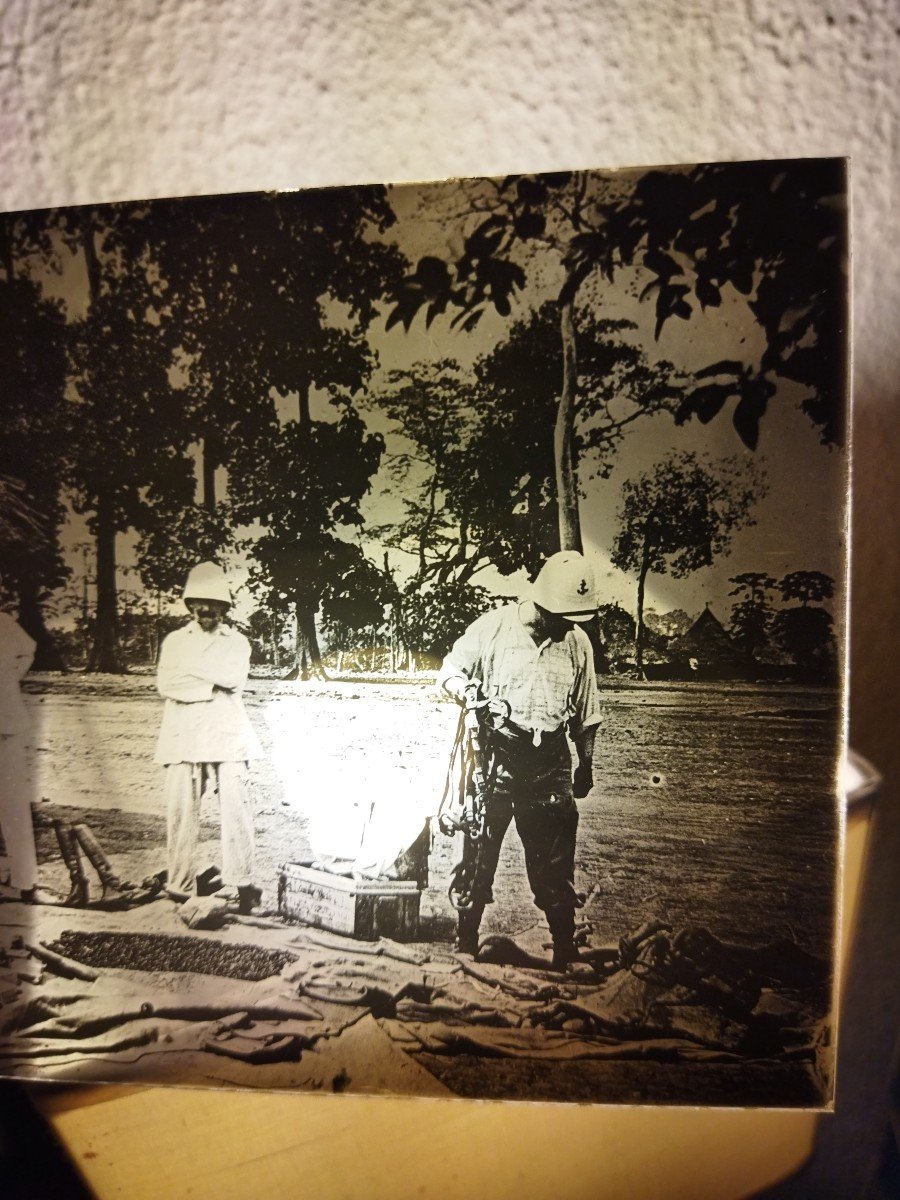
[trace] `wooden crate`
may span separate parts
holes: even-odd
[[[367,940],[374,940],[381,936],[401,941],[410,941],[418,938],[420,891],[415,880],[359,880],[318,870],[300,863],[287,863],[282,868],[279,884],[279,912],[287,919],[294,919],[313,926]]]

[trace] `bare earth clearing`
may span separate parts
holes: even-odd
[[[650,918],[706,928],[725,941],[752,945],[786,937],[826,961],[832,952],[838,817],[832,778],[840,722],[834,693],[812,688],[734,684],[638,684],[600,680],[604,717],[596,750],[594,791],[581,804],[575,884],[590,897],[582,915],[590,923],[592,944],[612,943]],[[274,906],[279,864],[313,856],[296,788],[318,803],[358,795],[360,804],[418,791],[436,808],[458,711],[436,700],[431,685],[343,682],[296,684],[254,678],[246,694],[247,706],[269,756],[254,767],[258,870],[266,904]],[[120,873],[136,880],[164,866],[163,770],[151,762],[162,708],[150,676],[82,677],[31,676],[25,684],[34,718],[36,806],[39,815],[87,819]],[[735,1069],[713,1063],[543,1062],[459,1053],[441,1059],[425,1049],[415,1061],[457,1094],[580,1099],[816,1104],[803,1076],[771,1064]],[[541,918],[531,903],[520,844],[510,830],[483,932],[521,935]],[[422,898],[422,940],[439,954],[453,938],[454,922],[445,887],[458,848],[436,832],[430,860],[430,886]],[[98,913],[53,912],[52,933],[88,927],[179,932],[170,901],[159,901],[117,923]],[[100,1065],[67,1076],[226,1082],[233,1076],[145,1070],[146,1061],[130,1070]],[[347,1087],[365,1089],[433,1090],[411,1068],[408,1076],[348,1067]],[[40,828],[38,842],[43,884],[63,891],[67,878],[49,829]],[[310,1075],[283,1068],[276,1078],[259,1073],[259,1086],[324,1086]],[[210,863],[217,861],[216,812],[211,809],[203,825]],[[282,946],[284,935],[246,929],[261,946]],[[295,773],[284,786],[284,736],[288,729]]]

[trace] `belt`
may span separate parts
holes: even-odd
[[[506,741],[515,745],[528,744],[534,747],[554,748],[561,742],[565,740],[566,729],[564,725],[550,731],[542,730],[536,731],[522,727],[507,719],[501,727],[493,733],[495,741]]]

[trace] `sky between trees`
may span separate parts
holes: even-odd
[[[723,611],[728,607],[729,577],[754,569],[778,577],[795,570],[822,571],[838,580],[836,604],[840,605],[845,547],[846,461],[839,449],[821,444],[820,431],[798,407],[804,388],[780,378],[767,414],[760,422],[758,447],[749,451],[724,411],[706,425],[693,418],[678,426],[669,411],[647,415],[626,431],[606,479],[596,476],[589,456],[579,464],[580,509],[585,551],[594,558],[601,583],[601,601],[634,608],[634,581],[610,564],[622,486],[673,451],[693,451],[716,459],[742,455],[763,467],[769,486],[755,508],[755,524],[736,532],[731,550],[708,567],[682,580],[659,574],[648,581],[647,606],[662,611],[678,607],[697,613],[706,602]],[[436,316],[428,328],[421,314],[407,328],[389,321],[395,298],[378,300],[366,337],[378,363],[368,383],[354,399],[368,430],[384,434],[388,456],[404,447],[393,426],[371,398],[386,389],[390,373],[440,358],[456,359],[465,375],[478,359],[508,337],[511,325],[559,294],[564,275],[557,256],[525,240],[510,255],[525,266],[526,285],[510,295],[507,316],[488,305],[480,320],[468,331],[460,328],[451,309]],[[686,376],[719,360],[734,360],[758,367],[766,339],[748,304],[752,299],[725,282],[718,305],[694,311],[688,320],[670,316],[656,335],[654,304],[641,297],[642,272],[639,264],[619,267],[613,282],[594,272],[582,283],[577,304],[583,309],[597,308],[607,319],[633,321],[635,329],[623,335],[641,348],[651,364],[666,360]],[[395,245],[412,265],[426,255],[450,261],[459,256],[473,222],[472,197],[478,201],[480,184],[465,185],[406,185],[388,189],[388,201],[398,219],[392,227],[370,237]],[[383,459],[360,508],[364,523],[357,535],[347,530],[371,557],[382,553],[369,530],[397,519],[401,497]],[[63,259],[62,273],[45,272],[41,281],[47,293],[64,301],[69,321],[78,321],[88,308],[88,282],[83,260],[76,254]],[[77,570],[82,558],[75,548],[87,539],[84,521],[70,510],[60,536],[66,560]],[[476,581],[500,594],[513,595],[526,582],[524,571],[505,577],[488,567]],[[626,194],[641,172],[626,172],[610,178],[610,194]],[[336,329],[349,325],[345,305],[328,300],[323,308]],[[309,405],[313,421],[329,409],[325,392],[313,388]],[[132,562],[134,537],[119,535],[119,563],[126,568]],[[412,569],[401,551],[394,551],[394,564],[401,578]],[[177,366],[169,374],[175,391],[185,382]],[[289,396],[279,401],[278,410],[287,415],[294,400]],[[218,474],[220,486],[233,488],[223,467]],[[239,576],[243,557],[232,554]],[[254,604],[245,595],[238,611]]]

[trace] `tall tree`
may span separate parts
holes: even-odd
[[[492,597],[486,589],[475,583],[450,580],[446,584],[423,591],[408,591],[404,608],[404,633],[408,647],[414,652],[423,655],[438,664],[457,638],[474,619],[491,607]]]
[[[232,448],[255,437],[257,410],[271,412],[270,388],[279,397],[294,397],[300,421],[312,387],[333,384],[358,387],[360,364],[354,354],[378,298],[403,261],[395,249],[379,237],[395,221],[383,188],[347,188],[298,194],[220,197],[162,203],[154,207],[155,255],[166,291],[168,311],[178,327],[177,378],[192,414],[201,455],[204,505],[213,510],[217,503],[216,470],[229,464]],[[343,320],[329,321],[327,310],[341,305]]]
[[[402,323],[408,330],[419,311],[425,310],[426,327],[449,308],[457,310],[452,324],[466,330],[473,330],[490,304],[503,316],[509,316],[513,294],[525,286],[528,275],[521,259],[532,266],[534,256],[527,253],[537,245],[554,255],[563,269],[564,281],[557,298],[557,361],[561,364],[551,440],[558,511],[559,541],[562,548],[581,549],[574,429],[578,372],[577,324],[575,302],[580,287],[589,272],[579,266],[570,270],[570,249],[587,216],[589,176],[564,173],[551,176],[519,177],[462,184],[465,232],[462,253],[449,261],[426,254],[396,291],[396,304],[386,324]]]
[[[788,574],[779,581],[778,587],[785,605],[776,612],[771,623],[772,636],[778,646],[799,669],[805,678],[813,682],[827,682],[834,678],[837,661],[833,618],[822,603],[832,598],[834,593],[834,580],[823,572],[797,571]]]
[[[470,511],[470,533],[474,540],[490,536],[492,560],[506,574],[523,567],[532,575],[558,544],[554,528],[559,522],[558,474],[550,432],[557,422],[560,369],[556,305],[548,301],[535,312],[511,325],[508,338],[475,363],[477,386],[474,397],[479,413],[467,451],[466,470],[457,473],[455,504]],[[673,366],[665,360],[652,364],[634,340],[636,328],[630,321],[603,319],[587,308],[579,313],[579,348],[576,385],[571,410],[571,454],[582,480],[576,487],[579,496],[588,475],[607,477],[624,437],[637,421],[661,412],[673,413],[681,400],[683,380]]]
[[[753,524],[752,507],[764,490],[762,474],[748,460],[724,459],[711,466],[692,453],[671,454],[650,471],[622,487],[622,505],[618,515],[619,529],[612,549],[611,562],[620,569],[637,573],[635,657],[638,672],[642,673],[645,638],[644,606],[647,576],[670,573],[678,579],[712,563],[716,556],[726,551],[736,530]]]
[[[454,482],[465,469],[465,447],[473,429],[472,394],[456,360],[442,359],[390,372],[386,389],[372,398],[383,409],[402,439],[395,450],[385,456],[390,495],[401,502],[401,514],[395,521],[370,528],[369,533],[382,543],[406,556],[410,568],[402,585],[397,583],[386,552],[383,571],[391,599],[394,660],[424,649],[418,615],[429,602],[423,597],[460,578],[464,583],[487,563],[484,546],[468,538],[468,515],[455,508],[451,498]]]
[[[180,592],[189,571],[200,562],[217,560],[231,535],[229,512],[220,504],[214,512],[195,500],[195,479],[179,475],[168,488],[161,487],[159,479],[146,492],[149,511],[143,520],[137,544],[137,566],[144,585],[152,591],[171,598]]]
[[[314,616],[327,589],[339,584],[341,555],[336,531],[359,524],[359,503],[380,460],[381,440],[367,432],[354,408],[354,397],[370,377],[376,360],[364,335],[378,300],[403,265],[399,252],[380,237],[395,219],[383,188],[351,188],[334,191],[272,196],[223,198],[179,211],[160,251],[161,273],[170,292],[169,306],[180,327],[180,367],[187,404],[202,451],[205,505],[213,507],[215,470],[224,465],[228,472],[230,513],[235,524],[264,527],[264,534],[254,545],[258,586],[292,607],[297,626],[296,672],[304,676],[322,671]]]
[[[385,611],[391,599],[391,586],[383,571],[368,559],[357,546],[350,546],[353,553],[347,555],[347,562],[339,587],[324,595],[322,603],[322,623],[329,650],[340,654],[347,650],[360,648],[365,635],[370,646],[385,629]]]
[[[656,337],[671,318],[691,319],[698,310],[719,307],[726,286],[743,295],[767,338],[760,364],[727,359],[710,365],[701,384],[685,396],[678,419],[712,420],[734,399],[733,425],[747,447],[756,448],[760,421],[782,378],[800,384],[800,403],[828,445],[842,440],[846,389],[846,167],[836,160],[795,163],[723,164],[619,176],[579,173],[510,177],[461,185],[464,232],[462,252],[446,259],[426,254],[399,288],[389,322],[409,326],[421,310],[428,325],[449,308],[455,312],[454,325],[472,330],[489,306],[508,316],[513,295],[527,283],[526,266],[545,265],[528,250],[549,250],[563,271],[557,296],[561,377],[553,438],[561,546],[580,549],[574,434],[579,344],[576,302],[583,284],[594,275],[611,282],[618,271],[635,267],[644,277],[641,298],[656,300]]]
[[[359,507],[379,464],[384,442],[380,435],[369,433],[350,402],[339,405],[338,421],[310,421],[308,428],[291,420],[270,443],[265,463],[256,471],[241,473],[247,485],[235,505],[236,512],[250,512],[265,530],[251,545],[254,562],[252,577],[255,588],[278,611],[290,610],[296,618],[297,632],[294,676],[304,679],[324,673],[314,619],[324,597],[334,598],[353,588],[349,570],[359,549],[338,536],[338,529],[354,529],[362,524]]]
[[[834,579],[825,573],[814,571],[796,571],[783,576],[778,585],[783,601],[787,602],[793,600],[797,601],[803,606],[833,598],[834,592]]]
[[[511,326],[509,337],[475,363],[472,380],[454,360],[439,360],[391,373],[386,391],[377,398],[403,439],[403,448],[387,457],[392,492],[402,497],[403,518],[376,531],[387,545],[408,553],[414,565],[404,591],[412,596],[424,589],[467,583],[489,565],[506,575],[524,569],[532,576],[555,547],[556,511],[552,442],[547,433],[553,427],[560,364],[554,354],[556,324],[552,303]],[[670,363],[649,364],[640,349],[628,340],[635,327],[630,322],[598,320],[584,315],[575,444],[586,468],[605,476],[612,467],[613,452],[637,418],[675,408],[681,395]]]
[[[729,595],[737,598],[731,610],[729,630],[735,643],[743,653],[748,666],[758,661],[760,655],[769,642],[769,629],[774,610],[768,595],[776,586],[776,580],[764,572],[746,572],[730,578],[729,582],[735,585]]]
[[[835,160],[702,165],[688,172],[650,171],[639,180],[632,198],[617,202],[609,212],[603,238],[611,252],[628,261],[639,255],[651,276],[644,294],[656,297],[657,333],[673,314],[689,319],[697,309],[719,308],[727,285],[746,298],[748,307],[764,333],[764,350],[758,362],[720,361],[697,373],[702,382],[686,396],[677,419],[709,421],[728,408],[737,433],[748,448],[756,449],[760,422],[783,379],[798,384],[798,402],[826,445],[840,444],[844,435],[848,365],[847,192],[846,162]]]
[[[451,493],[478,415],[472,408],[472,391],[455,360],[443,359],[417,364],[408,370],[389,372],[386,390],[372,398],[381,406],[403,441],[385,459],[390,493],[401,501],[402,515],[394,522],[371,529],[387,546],[403,551],[412,561],[412,579],[415,588],[427,587],[434,581],[446,581],[458,569],[471,576],[485,561],[481,546],[469,544],[467,514],[461,514],[452,504]]]
[[[475,363],[473,380],[452,359],[419,364],[389,376],[389,387],[377,398],[403,438],[403,448],[387,457],[392,491],[400,496],[405,510],[400,521],[373,531],[387,545],[409,554],[413,568],[398,596],[397,623],[407,647],[423,649],[418,613],[427,611],[446,629],[455,623],[457,613],[476,609],[484,589],[465,591],[479,573],[490,566],[507,575],[523,569],[532,577],[556,545],[557,510],[552,444],[549,433],[555,418],[559,362],[554,352],[557,329],[552,303],[511,326],[509,337]],[[586,468],[605,476],[611,468],[614,450],[636,418],[665,410],[673,411],[681,395],[674,370],[666,361],[651,365],[629,338],[635,327],[627,321],[600,320],[584,314],[575,446]]]
[[[21,625],[36,640],[35,669],[63,669],[63,659],[45,623],[44,608],[54,590],[63,584],[68,574],[60,549],[59,530],[64,518],[61,490],[62,464],[66,447],[65,412],[65,315],[61,304],[46,297],[34,273],[53,253],[51,233],[33,216],[13,214],[0,220],[0,427],[0,475],[4,480],[5,503],[0,504],[0,596],[16,607]]]
[[[246,632],[254,651],[252,660],[267,663],[278,669],[282,667],[282,660],[287,648],[285,640],[293,635],[288,629],[288,623],[281,614],[275,612],[268,608],[257,608],[252,611],[247,619]]]
[[[599,633],[607,665],[612,669],[617,662],[625,662],[633,652],[636,626],[634,618],[618,603],[606,603],[599,606],[598,621]]]
[[[142,527],[153,517],[149,491],[188,498],[193,490],[193,467],[186,455],[189,433],[183,420],[184,408],[170,383],[171,346],[159,316],[161,306],[155,264],[147,257],[143,207],[125,205],[74,211],[69,234],[83,257],[88,283],[86,315],[73,323],[70,338],[71,383],[70,454],[66,472],[77,512],[85,514],[96,545],[96,618],[88,670],[118,673],[124,670],[118,646],[117,535]]]

